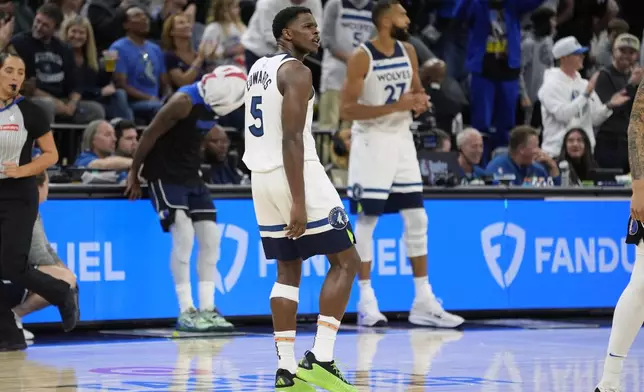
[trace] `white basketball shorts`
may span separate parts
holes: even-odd
[[[347,194],[351,200],[350,209],[352,213],[363,213],[367,215],[377,216],[386,213],[394,213],[403,209],[420,208],[424,206],[422,197],[423,185],[415,146],[412,133],[408,131],[393,133],[377,131],[358,131],[354,128],[351,144]]]
[[[290,221],[292,202],[292,198],[286,174],[283,167],[267,172],[252,172],[252,195],[257,220],[266,258],[287,261],[300,259],[304,260],[312,256],[338,253],[351,247],[355,243],[351,225],[338,193],[328,177],[319,161],[304,161],[305,200],[308,224],[304,235],[295,240],[287,239],[285,228]]]

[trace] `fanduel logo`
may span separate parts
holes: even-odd
[[[248,249],[248,234],[245,230],[235,225],[229,224],[217,223],[218,228],[219,244],[222,244],[224,238],[231,239],[237,243],[235,254],[232,265],[227,274],[223,278],[218,268],[215,271],[215,286],[218,291],[223,294],[230,292],[239,279],[245,263]]]
[[[506,288],[510,286],[516,277],[520,268],[525,250],[526,240],[526,232],[520,227],[512,223],[498,222],[488,226],[481,231],[481,241],[484,257],[490,271],[497,284],[502,288]],[[499,262],[502,252],[502,247],[500,241],[493,245],[494,240],[504,236],[512,238],[516,241],[514,253],[507,271],[503,272]]]

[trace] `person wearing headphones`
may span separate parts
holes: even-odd
[[[459,155],[458,158],[458,162],[461,172],[456,174],[458,177],[469,180],[481,178],[489,174],[483,168],[479,166],[481,161],[484,149],[483,138],[480,132],[473,128],[466,128],[456,136],[456,144]]]

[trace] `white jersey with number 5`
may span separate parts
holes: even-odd
[[[409,91],[412,83],[413,71],[411,62],[402,42],[397,41],[392,56],[386,56],[375,48],[371,42],[367,41],[360,46],[369,55],[370,63],[369,70],[365,76],[362,92],[358,100],[359,104],[371,106],[381,106],[397,102],[402,94]],[[354,121],[353,130],[357,132],[368,131],[394,132],[409,131],[413,118],[410,111],[401,111],[373,119]]]
[[[245,98],[245,149],[243,161],[251,172],[268,172],[283,166],[282,143],[283,134],[282,123],[282,109],[283,97],[278,88],[277,81],[277,74],[280,67],[287,61],[299,61],[288,54],[277,54],[277,55],[262,57],[254,63],[248,74]],[[313,113],[314,96],[309,99],[306,118],[303,133],[304,161],[319,161],[311,128]]]

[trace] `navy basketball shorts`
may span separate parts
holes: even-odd
[[[636,220],[629,216],[627,234],[625,243],[630,244],[639,245],[644,237],[644,225],[640,222]]]
[[[210,192],[204,182],[195,186],[189,186],[164,182],[160,180],[149,181],[150,198],[155,209],[160,219],[160,222],[164,232],[168,232],[174,222],[176,210],[182,210],[194,221],[205,221],[207,220],[216,221],[216,210]]]
[[[338,193],[326,174],[320,161],[304,161],[305,200],[308,223],[304,235],[294,240],[287,238],[285,228],[290,221],[292,199],[284,167],[268,172],[252,172],[252,193],[256,217],[266,258],[287,261],[299,259],[305,260],[315,255],[325,255],[339,253],[353,246],[355,242],[351,225]]]
[[[398,212],[403,209],[424,208],[422,192],[423,184],[415,146],[412,133],[408,130],[397,132],[370,131],[364,132],[357,130],[352,135],[351,151],[349,166],[347,194],[350,199],[350,210],[353,215],[361,213],[371,216],[378,216],[382,214]]]

